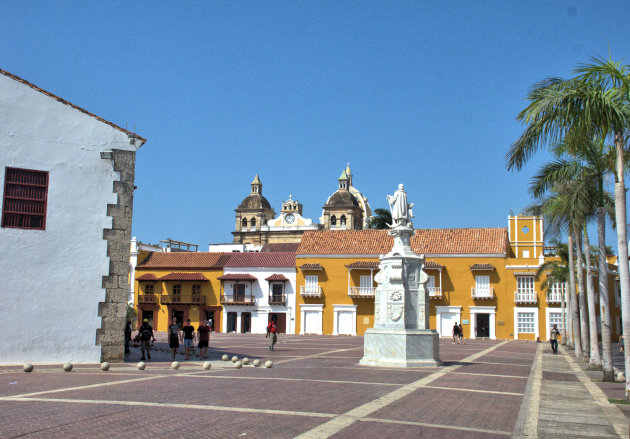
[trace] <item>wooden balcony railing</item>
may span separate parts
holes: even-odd
[[[286,305],[287,301],[286,295],[284,294],[270,294],[268,298],[268,303],[271,305]]]
[[[427,287],[429,293],[429,297],[432,298],[437,299],[441,299],[442,297],[442,291],[441,287]]]
[[[529,303],[533,304],[538,302],[538,298],[536,292],[515,292],[515,303],[519,304],[520,303]]]
[[[348,295],[351,297],[370,298],[374,298],[375,296],[375,287],[349,287],[348,291]]]
[[[474,299],[493,299],[494,297],[494,289],[492,288],[481,288],[483,289],[471,287],[471,297]]]
[[[205,296],[199,295],[174,295],[163,294],[161,297],[161,304],[166,305],[205,305],[206,301]]]
[[[222,304],[237,305],[251,305],[255,304],[255,298],[250,294],[235,294],[231,295],[221,295],[221,300],[220,298]]]
[[[313,286],[315,287],[309,286],[310,287],[304,286],[300,286],[300,295],[304,297],[321,297],[322,293],[322,288],[319,286]]]
[[[159,296],[154,294],[142,294],[138,296],[138,304],[158,304],[158,300]]]

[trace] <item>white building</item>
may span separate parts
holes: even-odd
[[[223,306],[222,327],[221,332],[266,333],[267,324],[273,317],[277,319],[280,333],[295,334],[296,286],[295,252],[262,252],[258,253],[248,252],[246,253],[231,253],[228,262],[223,266],[224,273],[221,277],[221,302]]]
[[[129,250],[135,167],[135,153],[145,140],[5,71],[0,70],[0,184],[3,199],[1,215],[0,290],[3,294],[0,309],[5,330],[0,341],[0,364],[115,361],[123,358],[124,326],[128,296]]]

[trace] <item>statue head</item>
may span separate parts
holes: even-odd
[[[404,190],[404,184],[399,184],[398,187],[399,190]]]

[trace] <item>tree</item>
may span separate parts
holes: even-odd
[[[547,79],[536,85],[528,94],[529,105],[518,115],[518,119],[527,124],[525,131],[511,147],[506,157],[508,169],[521,169],[532,154],[549,142],[554,142],[564,138],[567,133],[574,132],[590,133],[595,137],[603,139],[612,138],[615,148],[615,219],[619,226],[617,230],[620,280],[622,311],[623,333],[630,334],[630,268],[626,262],[628,258],[626,223],[626,192],[624,176],[624,155],[625,141],[630,123],[630,67],[604,58],[593,58],[590,63],[579,66],[575,71],[576,77],[567,80],[556,78]],[[630,350],[626,350],[624,354],[625,369],[630,371]],[[630,372],[626,377],[626,396],[630,395]]]
[[[547,291],[551,285],[558,284],[566,285],[569,280],[568,253],[567,245],[563,243],[557,243],[557,251],[556,256],[560,257],[560,261],[548,261],[542,264],[538,269],[535,275],[539,277],[544,273],[546,273],[546,278],[541,284],[542,291]],[[567,341],[567,330],[565,299],[565,294],[563,294],[561,298],[562,324],[562,344],[566,345]]]
[[[369,229],[388,229],[390,224],[392,224],[392,219],[391,212],[386,209],[378,208],[374,210],[375,216],[371,220],[369,224]]]

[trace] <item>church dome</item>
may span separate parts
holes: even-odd
[[[324,207],[333,207],[356,206],[361,207],[356,197],[352,195],[349,191],[345,190],[339,190],[331,195]]]
[[[264,208],[271,209],[270,204],[266,198],[260,194],[250,194],[240,203],[239,208],[252,209],[259,209]]]

